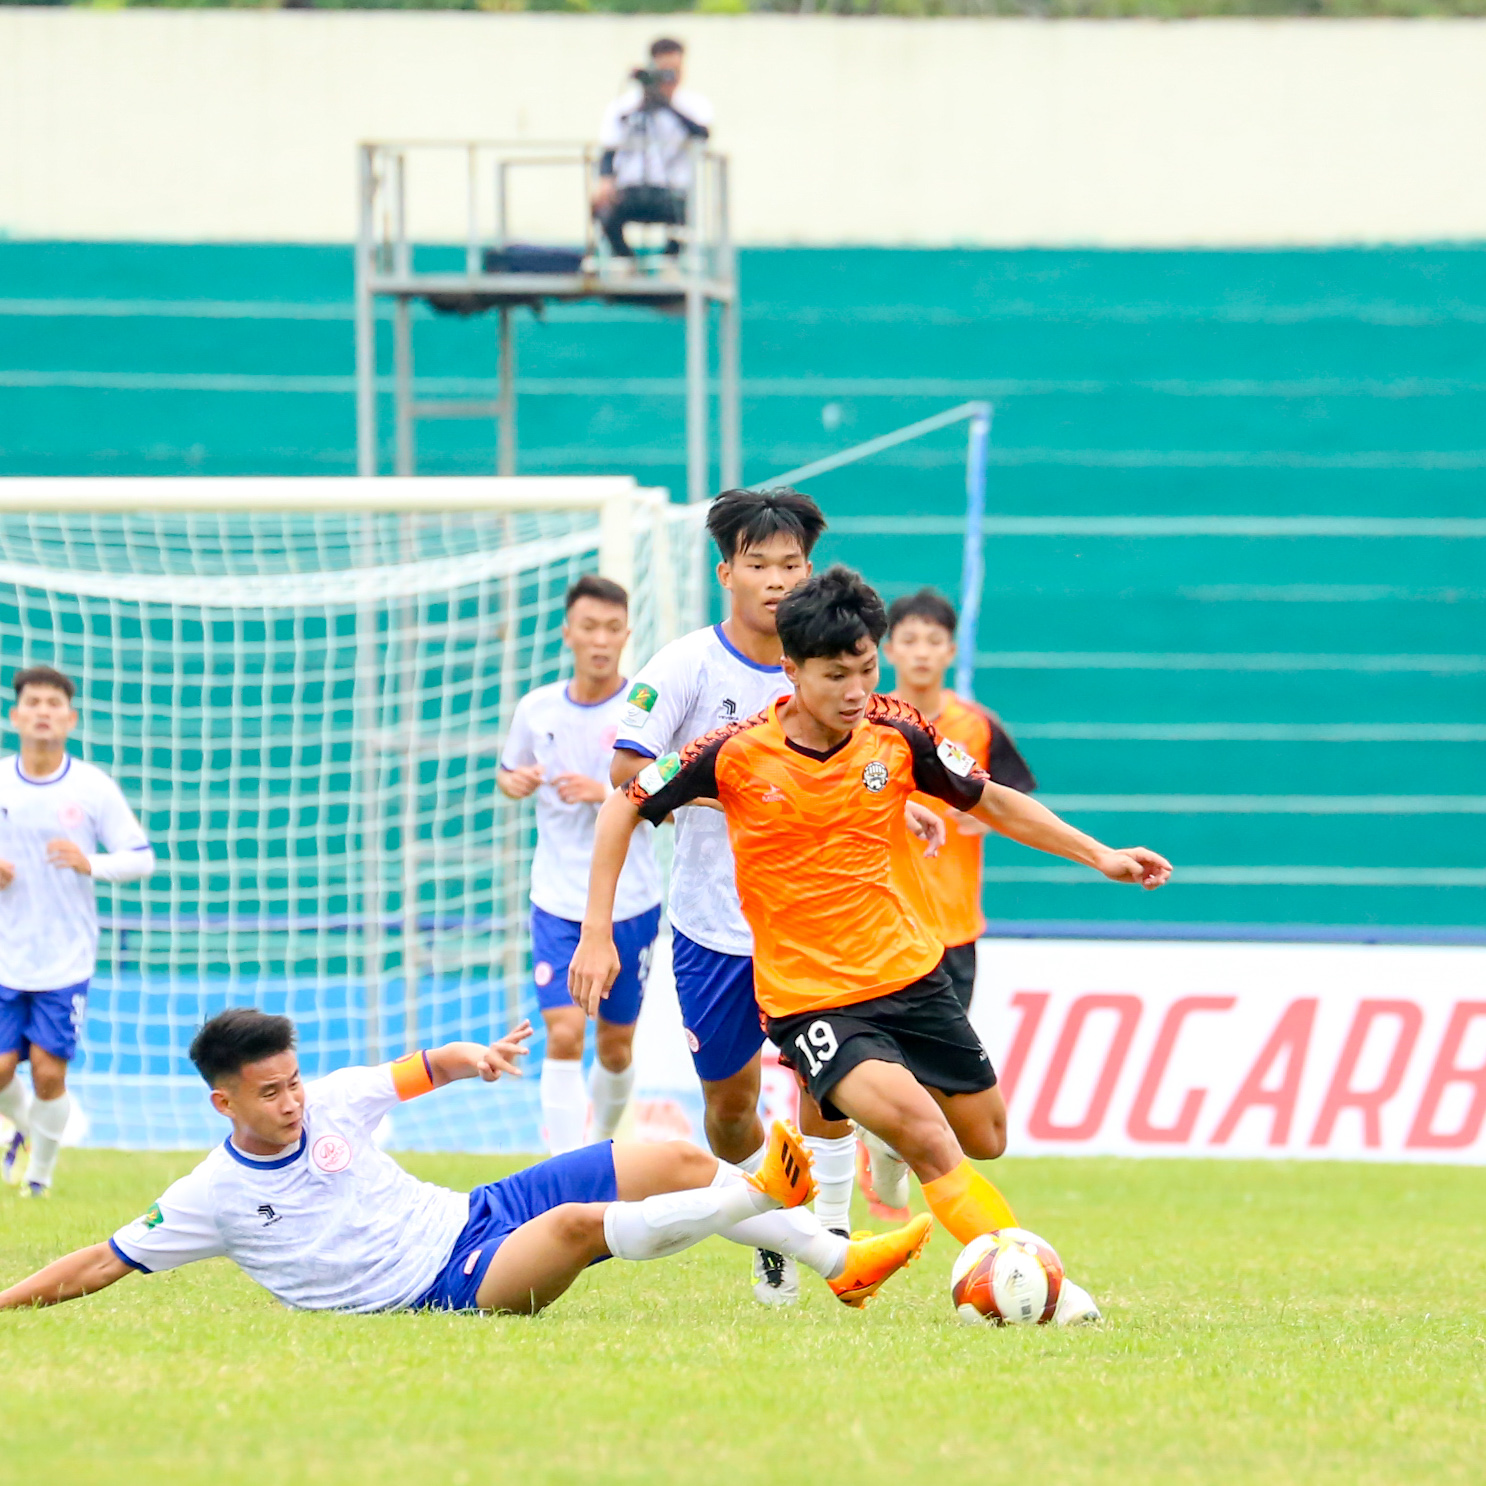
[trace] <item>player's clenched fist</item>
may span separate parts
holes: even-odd
[[[16,872],[14,864],[7,860],[0,859],[0,890],[9,887],[15,878]]]
[[[596,1017],[600,1001],[607,995],[620,970],[620,958],[611,934],[602,934],[585,928],[569,966],[568,985],[573,1000],[590,1017]]]
[[[1110,880],[1140,885],[1149,890],[1161,887],[1169,880],[1172,872],[1171,864],[1159,854],[1144,847],[1135,847],[1109,851],[1098,863],[1098,870]]]

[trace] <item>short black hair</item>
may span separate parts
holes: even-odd
[[[570,585],[565,596],[564,610],[565,616],[579,599],[588,598],[618,606],[628,610],[628,594],[624,587],[615,581],[595,575],[584,575]]]
[[[713,501],[707,517],[707,527],[724,561],[731,562],[741,552],[780,534],[797,538],[807,559],[826,526],[826,519],[812,498],[787,485],[764,490],[734,489],[722,492]]]
[[[296,1045],[295,1025],[288,1017],[270,1014],[248,1007],[233,1007],[219,1013],[207,1020],[194,1037],[189,1049],[189,1057],[207,1084],[215,1089],[224,1079],[237,1075],[245,1065],[288,1051]]]
[[[661,37],[652,42],[649,51],[652,60],[664,54],[671,53],[684,53],[685,49],[683,43],[673,38],[667,37]]]
[[[893,602],[887,611],[888,634],[892,634],[898,625],[911,618],[915,618],[944,627],[952,638],[956,635],[958,618],[954,607],[946,597],[931,587],[924,587],[913,594],[900,597]]]
[[[813,658],[830,658],[857,652],[864,638],[876,646],[887,629],[887,619],[880,597],[859,573],[837,563],[788,593],[776,608],[777,630],[785,656],[798,663]]]
[[[47,665],[37,665],[17,671],[13,678],[14,693],[18,700],[27,685],[50,686],[61,690],[71,702],[75,696],[75,686],[71,679],[55,668]]]

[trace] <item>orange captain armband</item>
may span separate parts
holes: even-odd
[[[391,1062],[390,1067],[395,1090],[400,1101],[407,1101],[428,1093],[435,1087],[427,1051],[414,1051]]]

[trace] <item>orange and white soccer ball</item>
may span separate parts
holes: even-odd
[[[962,1251],[952,1268],[951,1297],[960,1319],[970,1324],[1023,1325],[1047,1325],[1055,1315],[1065,1276],[1061,1259],[1049,1243],[1023,1228],[1008,1228],[974,1238]]]

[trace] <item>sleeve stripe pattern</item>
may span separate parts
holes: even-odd
[[[134,1259],[122,1250],[113,1237],[108,1240],[108,1245],[112,1251],[122,1262],[141,1273],[148,1274],[152,1272],[147,1266]]]
[[[648,771],[642,770],[626,788],[625,793],[630,802],[645,814],[647,807],[687,777],[689,769],[710,753],[714,754],[730,737],[767,720],[769,712],[765,709],[748,718],[729,722],[691,741],[677,755],[677,767],[662,789],[651,794],[642,782]],[[660,814],[669,814],[670,804]]]
[[[414,1051],[392,1062],[390,1066],[394,1086],[399,1100],[405,1102],[432,1091],[434,1084],[431,1067],[426,1051]]]
[[[985,785],[991,782],[990,775],[954,744],[945,741],[931,723],[912,705],[901,699],[875,693],[869,702],[866,718],[867,723],[890,727],[898,731],[910,748],[917,787],[960,809],[971,809],[979,799]],[[957,755],[967,767],[949,772],[944,763],[945,749]]]

